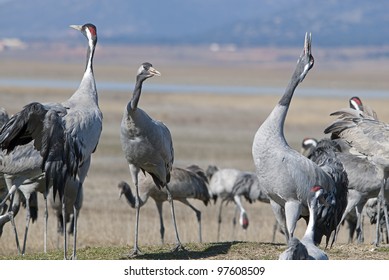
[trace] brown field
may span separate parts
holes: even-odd
[[[177,84],[239,86],[268,86],[283,87],[287,84],[300,50],[247,49],[231,53],[212,53],[205,48],[177,47],[172,48],[112,47],[103,45],[96,50],[94,67],[97,88],[100,81],[124,82],[133,83],[136,71],[142,61],[150,61],[163,75],[146,81],[140,104],[152,117],[166,122],[172,133],[175,152],[175,165],[182,166],[197,164],[205,169],[210,163],[222,167],[232,167],[244,170],[253,170],[251,151],[253,137],[258,127],[274,106],[282,94],[261,96],[232,94],[224,95],[207,92],[192,94],[158,93],[148,90],[147,84]],[[127,92],[99,90],[99,102],[104,115],[103,131],[98,148],[92,159],[92,164],[84,186],[84,201],[79,220],[78,245],[79,249],[96,246],[132,246],[134,237],[134,211],[123,199],[119,200],[118,182],[131,179],[126,162],[122,154],[119,138],[119,128],[123,109],[130,97],[132,90],[129,85]],[[329,50],[314,50],[315,66],[295,93],[285,125],[285,136],[292,147],[298,149],[304,136],[324,137],[322,130],[333,119],[328,115],[335,110],[348,105],[348,97],[342,96],[335,98],[299,97],[299,88],[307,87],[370,90],[389,90],[388,74],[389,60],[360,60],[360,50],[334,50],[351,55],[352,60],[339,62],[332,58]],[[37,46],[25,51],[1,53],[0,79],[15,78],[81,80],[85,51],[83,47],[70,48],[60,47],[56,50],[52,47],[45,51]],[[251,223],[246,232],[238,227],[233,231],[231,222],[234,209],[232,203],[224,208],[221,241],[233,240],[262,243],[271,243],[274,221],[274,217],[268,204],[257,202],[252,204],[245,203]],[[0,105],[6,108],[10,114],[19,111],[24,104],[33,101],[61,101],[67,99],[74,91],[48,88],[33,88],[22,86],[5,87],[0,85]],[[347,245],[347,228],[343,228],[333,249],[327,250],[331,259],[389,259],[389,253],[377,254],[369,242],[373,240],[374,229],[365,218],[365,245]],[[159,244],[159,224],[155,205],[151,200],[141,209],[140,226],[140,246]],[[176,203],[178,228],[183,243],[198,242],[197,225],[194,213],[183,205]],[[218,206],[212,203],[206,207],[197,201],[192,203],[202,211],[203,242],[215,242],[217,226],[216,218]],[[43,207],[37,222],[31,225],[28,240],[27,253],[43,252]],[[0,257],[5,258],[16,254],[14,239],[10,224],[7,224],[0,240]],[[381,120],[389,122],[388,99],[369,98],[364,100],[376,110]],[[56,220],[50,211],[48,250],[57,249]],[[167,243],[174,243],[174,236],[167,202],[164,210]],[[277,232],[274,246],[275,258],[284,247],[284,237]],[[22,209],[16,218],[20,236],[24,231],[25,213]],[[300,221],[296,235],[301,237],[305,230],[305,225]],[[255,247],[257,257],[261,259],[261,246]],[[293,57],[283,60],[279,57]],[[232,256],[238,259],[245,256]],[[39,204],[43,206],[42,197]]]

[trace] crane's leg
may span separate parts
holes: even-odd
[[[301,214],[302,204],[298,201],[287,201],[285,204],[285,209],[286,223],[287,227],[290,237],[293,237],[296,226],[296,224]]]
[[[238,207],[236,204],[235,206],[232,222],[232,234],[231,239],[234,240],[235,240],[235,236],[236,222],[236,217],[238,213]]]
[[[199,241],[201,244],[202,242],[202,234],[201,217],[201,212],[188,202],[187,199],[182,199],[178,201],[180,201],[184,204],[188,206],[195,212],[198,223]]]
[[[62,212],[63,226],[64,224],[63,228],[64,246],[64,260],[68,259],[67,258],[67,245],[68,247],[67,240],[66,223],[66,199],[64,194],[62,197]]]
[[[44,218],[44,252],[46,255],[47,251],[47,239],[48,221],[48,209],[47,198],[47,194],[44,194],[45,209]]]
[[[385,198],[384,196],[383,208],[385,217],[386,231],[386,237],[387,237],[389,230],[389,219],[388,214],[387,203]]]
[[[380,240],[380,231],[381,209],[381,203],[383,202],[384,196],[384,191],[386,180],[384,180],[384,182],[381,187],[377,199],[377,210],[376,235],[376,240],[375,238],[374,244],[375,246],[379,246]]]
[[[159,216],[160,222],[160,231],[161,243],[164,244],[164,238],[165,230],[162,211],[163,206],[163,202],[159,201],[155,201],[157,208]]]
[[[26,248],[26,244],[28,232],[31,215],[30,212],[29,198],[31,197],[27,196],[25,197],[26,203],[26,224],[24,238],[23,242],[22,255],[26,254],[25,253]]]
[[[363,217],[362,213],[364,204],[358,204],[355,208],[356,213],[357,217],[357,222],[355,230],[357,235],[357,242],[358,244],[362,244],[364,241],[363,221]]]
[[[83,185],[80,183],[78,188],[77,195],[75,202],[73,206],[73,230],[73,252],[72,259],[75,260],[77,259],[76,255],[77,241],[77,226],[79,210],[79,202],[82,191],[83,192],[82,187],[83,189]],[[65,227],[65,232],[66,230],[66,225]]]
[[[282,232],[283,232],[286,239],[286,243],[288,244],[289,238],[289,233],[286,226],[286,221],[284,209],[278,204],[275,201],[271,200],[270,199],[270,204],[271,206],[277,222],[278,223],[280,227]]]
[[[140,170],[140,169],[135,166],[131,164],[129,166],[133,182],[135,186],[136,191],[135,200],[136,215],[135,228],[135,239],[133,252],[128,256],[133,257],[141,254],[141,251],[139,250],[138,243],[138,236],[139,224],[140,204],[139,192],[138,183],[138,174]]]
[[[18,249],[18,254],[21,255],[21,250],[18,235],[14,218],[17,214],[20,208],[20,196],[19,192],[16,192],[12,195],[10,204],[11,206],[11,211],[8,211],[12,213],[9,217],[14,231],[16,241],[17,251]]]
[[[18,253],[20,256],[21,252],[20,245],[18,235],[14,218],[14,213],[11,211],[9,211],[3,216],[2,217],[6,216],[6,219],[10,221],[12,226],[14,230],[15,239]],[[0,219],[1,221],[1,216]]]
[[[222,213],[223,201],[220,201],[219,209],[218,214],[218,218],[217,223],[218,221],[217,237],[217,240],[219,243],[220,239],[220,231],[222,220]]]
[[[179,238],[176,222],[175,215],[173,199],[171,193],[167,184],[165,185],[168,197],[168,200],[170,204],[171,208],[171,213],[173,224],[175,230],[176,242],[176,246],[173,251],[184,250],[185,250]]]

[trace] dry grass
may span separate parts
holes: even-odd
[[[146,82],[140,104],[152,116],[165,122],[171,130],[175,151],[175,163],[178,167],[196,163],[205,169],[210,163],[223,167],[233,167],[245,170],[253,170],[251,151],[252,140],[257,128],[269,113],[281,95],[277,96],[216,95],[211,93],[192,94],[154,93],[147,89],[147,83],[176,83],[238,85],[255,85],[285,86],[294,63],[269,64],[265,61],[255,65],[247,60],[236,64],[215,57],[217,63],[209,64],[206,60],[194,62],[186,56],[182,64],[170,62],[171,54],[163,60],[160,55],[168,50],[153,49],[148,59],[138,58],[139,63],[149,59],[162,73],[162,77],[154,78]],[[104,115],[103,131],[98,148],[92,159],[92,163],[84,188],[85,200],[80,214],[78,242],[80,256],[87,255],[94,250],[93,258],[105,258],[104,250],[110,249],[117,253],[126,252],[132,246],[134,237],[134,212],[124,200],[119,200],[117,185],[121,180],[131,181],[128,168],[121,151],[119,139],[119,127],[123,109],[129,98],[131,89],[126,92],[99,91],[100,105]],[[198,236],[195,214],[188,208],[176,202],[177,220],[181,240],[191,248],[189,255],[182,258],[201,258],[202,254],[220,249],[219,253],[211,253],[210,259],[222,258],[229,259],[275,259],[285,246],[282,234],[276,233],[275,244],[271,243],[274,221],[274,217],[268,204],[258,202],[247,206],[251,225],[246,232],[237,227],[233,232],[231,222],[234,210],[232,204],[225,207],[221,238],[222,243],[216,243],[216,224],[217,205],[206,206],[194,200],[194,205],[202,211],[204,245],[197,244]],[[330,98],[300,97],[297,90],[286,121],[285,134],[291,146],[298,150],[303,136],[322,138],[324,127],[331,121],[330,112],[347,105],[347,98]],[[380,72],[372,72],[371,62],[365,62],[367,71],[352,64],[348,73],[344,71],[345,64],[338,64],[332,69],[325,62],[322,68],[317,58],[315,67],[301,86],[352,88],[360,86],[367,89],[389,89],[386,77]],[[0,77],[45,77],[71,79],[80,77],[84,55],[76,53],[81,60],[66,63],[41,61],[37,59],[18,59],[11,55],[5,58],[6,72],[2,65],[0,71]],[[0,104],[11,113],[15,113],[25,104],[31,101],[61,101],[66,99],[73,91],[18,87],[4,88],[0,89]],[[97,50],[95,67],[97,86],[100,80],[133,81],[138,64],[124,56],[123,60],[119,57],[108,60],[109,48],[101,48],[102,57],[99,61],[100,50]],[[389,259],[388,251],[375,250],[368,244],[373,238],[373,228],[365,222],[365,246],[347,245],[347,229],[343,229],[334,248],[328,251],[331,259]],[[140,235],[140,245],[150,258],[157,257],[153,252],[159,249],[159,225],[156,208],[151,200],[141,210]],[[27,251],[35,258],[40,258],[36,253],[43,251],[43,222],[40,217],[30,228]],[[6,225],[0,241],[0,255],[4,258],[11,258],[16,254],[14,237],[10,225]],[[53,250],[62,245],[62,239],[58,242],[55,217],[50,212],[48,249]],[[368,103],[375,109],[383,121],[389,121],[388,100],[368,99]],[[167,203],[164,210],[167,244],[175,242]],[[16,218],[19,234],[23,233],[24,213],[22,209]],[[296,236],[301,236],[305,229],[304,224],[299,222]],[[166,258],[173,258],[169,253],[164,253]],[[24,67],[21,75],[17,67]],[[108,258],[117,259],[111,254]],[[379,62],[382,68],[385,62]],[[182,54],[184,50],[176,50]],[[134,53],[127,51],[134,57]]]

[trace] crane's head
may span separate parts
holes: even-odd
[[[349,104],[350,108],[357,110],[363,111],[361,110],[363,110],[363,106],[362,102],[360,98],[356,96],[349,98]]]
[[[70,25],[70,27],[81,32],[89,41],[97,42],[97,30],[96,26],[90,23],[87,23],[83,25]]]
[[[324,205],[326,207],[330,206],[329,205],[329,204],[325,198],[324,195],[325,192],[322,186],[318,185],[314,185],[310,190],[312,194],[313,192],[314,197],[314,201],[315,200],[319,202],[319,204]]]
[[[249,221],[248,216],[246,212],[241,212],[241,213],[240,217],[239,222],[243,229],[245,230],[247,229],[249,225]]]
[[[310,69],[313,67],[314,63],[314,59],[311,52],[311,44],[312,38],[311,33],[306,33],[305,38],[304,47],[302,53],[299,58],[297,62],[297,66],[296,71],[298,82],[301,83]]]
[[[137,77],[142,79],[146,79],[155,76],[161,76],[161,73],[154,68],[151,63],[147,62],[143,63],[142,63],[137,72]]]
[[[303,139],[300,153],[307,157],[311,154],[316,147],[317,147],[318,143],[317,139],[309,137],[307,137]]]

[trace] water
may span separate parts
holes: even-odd
[[[233,94],[252,95],[272,95],[281,96],[285,89],[280,87],[262,86],[258,87],[248,86],[229,86],[207,85],[173,84],[161,84],[153,83],[143,86],[149,90],[158,93],[170,93],[193,94],[200,93],[225,94],[229,95]],[[340,89],[328,88],[312,88],[301,86],[295,92],[300,96],[313,97],[344,98],[348,98],[352,96],[358,96],[361,98],[374,98],[385,99],[389,97],[389,91],[379,90]],[[42,79],[17,79],[12,78],[8,79],[0,79],[0,86],[9,87],[29,87],[60,89],[75,89],[79,86],[79,81],[50,80]],[[98,81],[97,85],[98,91],[123,91],[128,92],[133,89],[134,84],[108,81]]]

